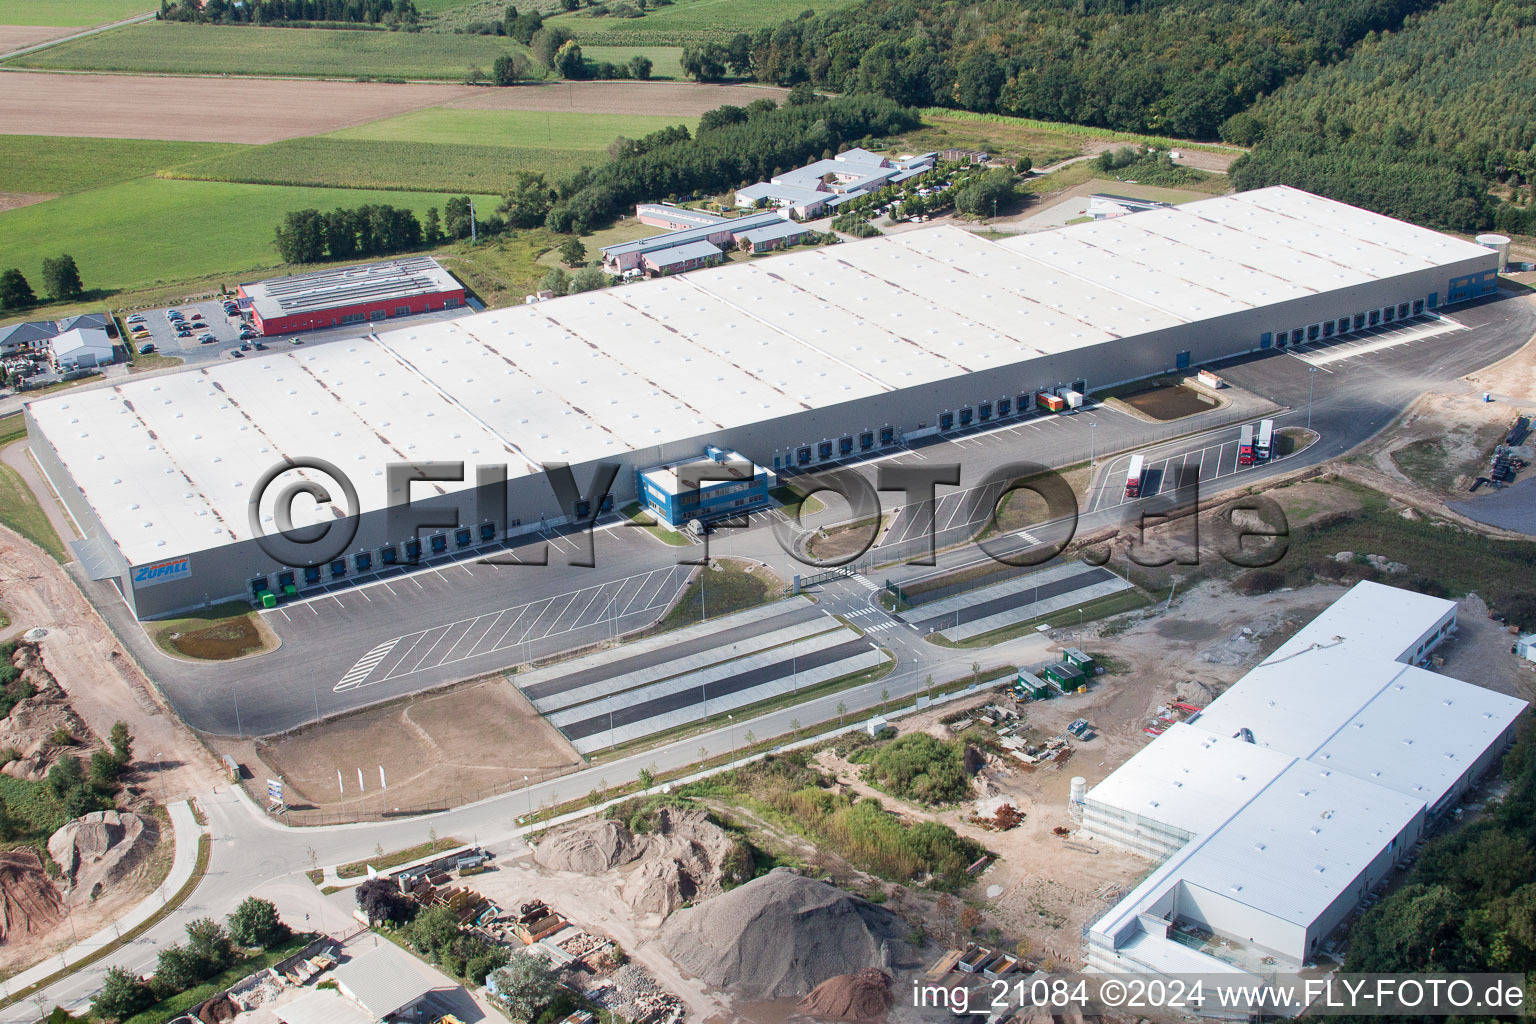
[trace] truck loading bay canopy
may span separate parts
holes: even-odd
[[[387,506],[384,465],[411,458],[509,464],[509,475],[539,472],[541,462],[581,463],[640,452],[663,444],[1071,351],[1321,291],[1486,255],[1479,246],[1280,186],[997,243],[952,226],[935,227],[602,290],[352,340],[256,357],[31,403],[30,411],[127,559],[134,564],[244,540],[248,490],[278,459],[308,456],[326,459],[352,474],[364,513]]]

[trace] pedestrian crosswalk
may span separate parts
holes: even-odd
[[[854,573],[851,578],[866,589],[872,592],[882,589],[880,585],[872,581],[863,575]]]
[[[894,619],[883,613],[870,608],[862,608],[849,613],[847,617],[851,623],[867,633],[881,632],[895,627],[900,624]]]

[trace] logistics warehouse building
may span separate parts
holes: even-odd
[[[461,527],[428,531],[427,555],[538,529],[595,509],[557,499],[542,464],[567,463],[584,489],[602,461],[620,465],[613,496],[621,503],[635,498],[637,470],[700,457],[710,444],[780,473],[876,452],[915,436],[1030,413],[1039,394],[1102,387],[1308,337],[1432,310],[1454,295],[1493,290],[1496,252],[1282,186],[994,243],[946,225],[506,309],[33,402],[27,408],[36,454],[91,542],[93,575],[117,578],[139,617],[160,615],[261,589],[348,578],[412,557],[415,538],[392,535],[386,465],[405,460],[462,460],[468,480],[415,487],[413,500],[456,510]],[[307,456],[328,460],[355,482],[361,514],[351,547],[331,562],[296,574],[276,564],[253,539],[246,512],[253,488],[270,466]],[[477,486],[474,466],[507,465],[507,483]],[[346,513],[339,504],[321,511],[328,522]],[[270,531],[270,504],[259,518]]]
[[[1327,939],[1369,893],[1379,886],[1477,779],[1496,767],[1527,702],[1418,667],[1455,628],[1457,603],[1362,581],[1188,722],[1176,724],[1085,795],[1083,832],[1163,862],[1088,930],[1088,964],[1099,971],[1172,975],[1295,970],[1326,948]]]
[[[432,257],[412,257],[382,262],[326,269],[309,273],[239,285],[237,293],[241,307],[250,310],[260,333],[266,336],[373,321],[462,306],[466,298],[463,286]]]

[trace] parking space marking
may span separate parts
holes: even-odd
[[[364,654],[335,685],[336,693],[462,662],[529,642],[558,636],[600,624],[634,585],[634,593],[612,619],[617,620],[663,607],[687,578],[687,566],[670,566],[583,588],[579,590],[424,629],[384,642]]]

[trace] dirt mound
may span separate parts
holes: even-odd
[[[1175,687],[1175,697],[1178,701],[1199,707],[1203,707],[1210,703],[1216,696],[1216,690],[1205,683],[1195,680],[1186,680],[1177,683]]]
[[[681,907],[720,891],[723,866],[737,846],[735,838],[709,820],[705,812],[662,808],[656,812],[655,832],[636,834],[621,822],[609,820],[582,823],[548,838],[536,850],[535,861],[547,868],[599,875],[615,869],[627,869],[620,888],[621,898],[638,912],[666,916]]]
[[[624,824],[610,820],[597,820],[578,824],[546,838],[540,842],[535,852],[535,861],[544,868],[590,874],[598,874],[635,860],[638,855],[632,833]]]
[[[105,888],[119,881],[137,866],[153,846],[156,831],[152,823],[135,814],[112,810],[91,813],[67,823],[53,834],[48,841],[49,855],[59,864],[69,902],[77,902],[88,897],[98,884]]]
[[[198,1019],[205,1024],[223,1024],[234,1019],[240,1012],[239,1006],[226,994],[221,994],[211,999],[205,1003],[198,1013]]]
[[[672,916],[657,937],[662,948],[681,968],[715,987],[747,1000],[766,1000],[806,995],[828,978],[890,963],[892,943],[904,932],[894,914],[840,889],[781,868]]]
[[[666,916],[693,900],[698,892],[698,884],[679,861],[668,859],[647,859],[625,880],[620,897],[636,911]]]
[[[63,916],[63,904],[52,882],[47,878],[37,855],[30,851],[0,852],[0,944],[43,934],[50,930]]]
[[[821,983],[796,1006],[797,1013],[823,1018],[860,1021],[874,1021],[883,1019],[894,1003],[892,991],[893,977],[879,968],[866,968],[854,973],[835,976]]]
[[[69,705],[66,695],[50,672],[43,665],[34,645],[22,644],[16,652],[11,663],[20,671],[20,677],[11,687],[21,686],[29,695],[17,702],[7,717],[0,721],[0,749],[15,750],[19,756],[3,768],[4,773],[16,778],[33,780],[42,779],[59,755],[68,752],[88,754],[88,749],[54,743],[54,737],[62,732],[77,742],[90,743],[94,738],[85,723]]]

